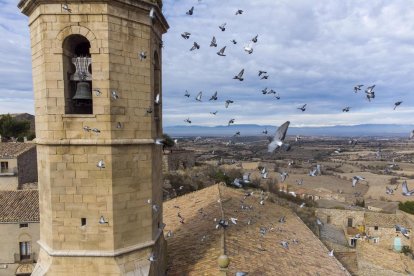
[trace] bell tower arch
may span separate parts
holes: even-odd
[[[21,0],[18,5],[21,12],[28,16],[31,37],[33,82],[36,122],[36,139],[38,154],[40,225],[40,251],[37,265],[32,275],[164,275],[166,267],[162,217],[162,150],[154,141],[162,136],[162,55],[162,36],[169,28],[161,10],[162,0]],[[141,52],[147,53],[145,57],[140,57]]]

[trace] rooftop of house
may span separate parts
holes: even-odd
[[[365,216],[365,225],[368,227],[376,226],[386,228],[394,228],[397,224],[402,226],[405,227],[410,228],[410,227],[405,217],[401,215],[392,214],[388,214],[375,212],[366,212],[364,216]]]
[[[31,222],[39,222],[39,197],[38,190],[18,190],[14,191],[0,191],[0,223],[8,223]]]
[[[22,143],[16,142],[18,143],[10,142],[0,142],[0,158],[15,158],[19,156],[21,154],[37,146],[33,143]]]
[[[218,258],[224,250],[231,260],[228,270],[230,276],[239,271],[244,271],[252,275],[304,275],[305,271],[307,275],[350,275],[336,259],[328,255],[328,250],[321,242],[291,210],[274,203],[268,198],[263,206],[259,204],[260,196],[258,192],[248,197],[243,201],[245,191],[225,187],[221,183],[165,202],[163,206],[164,211],[165,235],[169,230],[173,233],[171,237],[166,237],[168,244],[169,275],[219,275]],[[230,221],[226,230],[216,229],[217,221],[222,218]],[[285,249],[281,244],[282,241],[289,241],[289,249]],[[277,222],[282,215],[286,217],[286,223]],[[260,227],[266,228],[266,234],[260,235]],[[230,222],[231,217],[237,218],[237,225]],[[251,208],[241,209],[242,204]],[[178,214],[185,220],[181,223]]]

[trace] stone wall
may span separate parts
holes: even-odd
[[[8,168],[10,172],[16,172],[16,175],[9,175],[3,174],[5,175],[0,175],[0,190],[17,190],[18,186],[17,165],[17,159],[15,158],[0,158],[0,162],[8,162]]]
[[[391,270],[385,269],[370,262],[366,261],[362,259],[358,259],[358,276],[374,276],[372,275],[379,276],[404,276],[407,274],[396,272]]]
[[[193,151],[184,151],[180,150],[182,151],[174,151],[164,154],[163,159],[163,170],[164,172],[175,171],[180,169],[184,169],[191,168],[195,165],[195,156]]]
[[[368,226],[370,227],[366,227],[366,232],[368,236],[377,237],[379,237],[379,242],[374,245],[377,245],[387,249],[392,249],[394,245],[394,241],[395,237],[399,237],[401,240],[403,246],[411,246],[411,241],[405,237],[400,233],[396,231],[394,227],[387,227],[389,228],[381,227],[379,226],[377,231],[373,226]]]
[[[332,224],[339,227],[347,227],[348,225],[348,218],[352,218],[353,220],[353,227],[364,225],[364,216],[365,212],[363,211],[344,210],[334,209],[326,209],[318,208],[316,211],[316,216],[320,218],[324,223],[327,223],[328,217],[329,215],[330,217],[330,224]]]
[[[17,159],[18,181],[18,185],[26,183],[36,182],[38,181],[37,162],[37,154],[36,147],[34,147],[19,155]]]

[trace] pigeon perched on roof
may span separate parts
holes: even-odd
[[[155,255],[156,254],[152,252],[149,257],[148,259],[150,262],[154,262],[158,260],[157,259]]]
[[[402,235],[403,233],[404,237],[408,238],[409,240],[409,232],[411,231],[406,228],[400,225],[395,225],[396,232],[397,231],[399,231]]]
[[[152,20],[156,19],[155,18],[155,11],[153,7],[150,9],[149,16],[149,18]]]
[[[244,69],[243,69],[239,72],[240,73],[232,78],[234,79],[238,79],[239,81],[243,81],[244,80],[243,76],[244,72]]]
[[[217,47],[216,39],[214,35],[211,41],[210,46],[211,47]]]
[[[196,97],[196,101],[200,101],[201,102],[202,95],[202,91],[200,91]]]
[[[242,188],[243,186],[243,184],[242,184],[240,179],[239,178],[235,178],[233,182],[232,181],[232,185],[238,188]]]
[[[197,49],[200,49],[200,45],[196,42],[194,42],[192,48],[191,46],[190,51],[193,51]]]
[[[239,219],[232,217],[231,216],[230,220],[232,223],[236,225],[237,224],[237,220]]]
[[[395,194],[394,193],[394,189],[390,188],[391,187],[386,186],[386,194],[391,195]]]
[[[244,11],[239,9],[239,10],[236,11],[235,15],[241,15]]]
[[[226,46],[224,46],[224,47],[220,49],[217,53],[217,55],[222,56],[226,56],[224,53],[224,52],[226,48]]]
[[[250,177],[251,173],[244,173],[243,176],[243,181],[246,185],[247,184],[251,182]]]
[[[188,15],[193,15],[194,10],[194,6],[193,6],[185,13]]]
[[[160,94],[158,93],[155,98],[154,101],[154,103],[158,105],[160,102]]]
[[[306,204],[304,202],[298,207],[301,208],[305,207]]]
[[[223,24],[219,26],[220,30],[224,32],[226,29],[226,23],[223,23]]]
[[[408,188],[408,185],[406,180],[404,180],[402,184],[402,195],[406,196],[410,196],[414,195],[414,189],[410,191]]]
[[[235,103],[234,102],[233,100],[226,100],[225,103],[225,108],[228,108],[231,103]]]
[[[287,121],[278,128],[274,137],[273,138],[272,142],[268,145],[268,152],[273,152],[278,148],[283,146],[286,147],[286,151],[290,149],[290,145],[284,143],[284,142],[286,135],[290,122],[291,121]]]
[[[361,87],[365,85],[357,85],[355,86],[354,87],[354,92],[356,93],[361,90]]]
[[[306,108],[307,104],[305,104],[301,107],[296,108],[300,110],[303,112],[307,109]]]
[[[191,34],[192,33],[186,32],[184,32],[180,35],[185,39],[189,39]]]
[[[100,129],[94,128],[92,128],[91,131],[95,133],[97,136],[100,132],[101,133]]]
[[[404,102],[402,101],[399,101],[395,102],[394,106],[394,110]]]
[[[289,242],[285,241],[281,241],[280,243],[285,249],[289,249]]]
[[[353,176],[352,181],[352,187],[355,187],[358,182],[360,181],[364,181],[365,179],[364,177],[360,176]]]

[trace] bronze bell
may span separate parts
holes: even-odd
[[[75,94],[73,98],[71,99],[76,100],[92,100],[92,93],[89,82],[84,82],[82,81],[77,83],[77,89]]]

